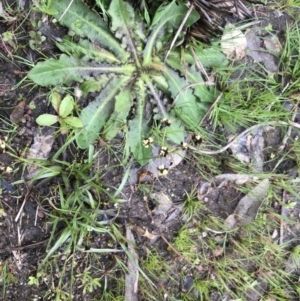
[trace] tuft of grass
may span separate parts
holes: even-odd
[[[183,216],[187,218],[187,220],[189,220],[200,215],[201,209],[203,209],[204,205],[201,201],[198,200],[197,195],[197,188],[193,188],[193,189],[190,193],[186,193],[187,196],[186,197],[183,204]]]

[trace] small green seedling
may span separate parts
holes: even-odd
[[[40,125],[45,126],[49,126],[53,125],[58,122],[60,123],[60,129],[62,133],[67,133],[70,128],[79,128],[83,127],[83,123],[79,117],[72,116],[72,112],[74,111],[75,104],[74,100],[72,96],[68,94],[62,100],[60,94],[54,92],[51,96],[51,103],[58,115],[47,114],[43,114],[38,117],[35,121]]]
[[[16,39],[14,33],[11,31],[7,31],[2,33],[2,39],[4,43],[9,45],[9,46],[13,48],[14,52],[17,48]]]
[[[29,32],[30,39],[29,41],[29,45],[32,50],[40,49],[41,45],[46,39],[46,37],[44,36],[42,36],[41,32],[37,31],[37,32],[32,30],[30,31]]]
[[[38,50],[40,49],[42,44],[46,39],[46,37],[42,35],[41,31],[40,30],[42,26],[42,20],[39,20],[37,23],[36,20],[31,20],[32,31],[31,29],[29,32],[30,39],[29,41],[29,45],[32,50]]]

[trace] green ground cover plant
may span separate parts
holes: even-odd
[[[59,121],[60,125],[60,129],[62,133],[67,133],[69,128],[82,128],[83,126],[82,121],[77,117],[72,115],[75,108],[75,104],[72,96],[66,95],[62,100],[60,94],[54,92],[51,96],[51,103],[53,107],[58,115],[48,114],[43,114],[38,117],[36,121],[39,125],[46,126],[51,126]]]
[[[152,14],[150,27],[148,25],[149,19],[144,17],[128,3],[122,0],[113,0],[105,12],[109,18],[109,22],[104,21],[99,15],[92,11],[79,0],[71,1],[50,1],[47,8],[60,24],[68,26],[79,38],[64,37],[57,45],[65,54],[60,55],[58,59],[51,59],[37,63],[27,76],[37,84],[43,86],[63,86],[75,81],[80,83],[80,88],[86,96],[90,92],[98,92],[97,98],[84,108],[79,116],[83,123],[83,128],[77,131],[76,142],[80,148],[85,149],[96,140],[101,130],[106,140],[111,140],[122,130],[125,138],[124,157],[128,158],[131,153],[137,161],[143,165],[151,159],[151,145],[146,147],[142,142],[150,136],[152,125],[160,125],[160,130],[154,138],[163,144],[174,143],[178,145],[184,141],[188,132],[198,132],[199,122],[219,93],[215,87],[206,85],[197,67],[196,61],[200,61],[204,67],[210,68],[226,64],[226,60],[223,54],[215,48],[208,48],[196,42],[185,48],[170,49],[170,44],[176,31],[187,13],[187,7],[182,3],[173,2],[160,5]],[[190,26],[200,17],[194,10],[186,20],[185,26]],[[104,3],[100,8],[105,7]]]

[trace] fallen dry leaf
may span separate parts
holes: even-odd
[[[27,158],[30,159],[48,159],[52,146],[54,142],[54,128],[48,127],[43,127],[35,134],[34,138],[34,142],[31,146],[27,154]],[[28,171],[30,175],[34,176],[40,169],[34,164],[29,164],[28,167]]]
[[[138,294],[137,296],[138,288],[138,280],[139,276],[138,263],[138,255],[135,250],[133,246],[134,242],[134,237],[130,227],[126,227],[126,236],[127,240],[131,243],[128,243],[128,250],[131,254],[131,258],[128,258],[127,265],[128,269],[128,273],[126,273],[125,278],[125,296],[124,300],[127,301],[138,301]]]
[[[135,231],[136,232],[140,235],[143,236],[145,232],[145,230],[140,227],[135,225],[132,225],[131,224],[130,229]]]
[[[212,253],[213,257],[217,257],[223,254],[223,248],[221,248],[214,250]]]
[[[241,161],[245,163],[249,163],[250,161],[249,149],[248,142],[248,136],[243,135],[234,140],[230,147],[231,150],[233,155]],[[228,139],[228,141],[230,141],[235,138],[233,137],[235,136],[231,135],[227,137]]]
[[[21,121],[24,116],[25,102],[26,101],[22,101],[15,107],[10,115],[10,120],[15,123],[17,124],[21,122]]]
[[[130,228],[132,230],[133,230],[142,236],[147,238],[151,240],[157,238],[159,235],[154,234],[149,232],[148,229],[145,230],[135,225],[131,225]]]
[[[233,182],[239,185],[243,184],[251,180],[257,180],[257,177],[250,174],[222,174],[218,175],[214,178],[218,181],[216,182],[220,182],[224,181]]]
[[[161,192],[157,193],[154,193],[150,196],[153,198],[158,202],[158,206],[153,210],[153,213],[156,215],[162,214],[166,214],[173,205],[173,203],[169,197],[165,194]]]
[[[260,127],[255,130],[255,133],[251,136],[250,143],[249,152],[251,159],[251,163],[252,169],[256,171],[257,172],[263,172],[264,159],[265,141],[264,135],[265,133],[264,127]]]
[[[178,152],[169,154],[165,157],[161,157],[159,154],[160,150],[160,146],[156,145],[154,145],[152,149],[152,154],[153,160],[143,167],[143,170],[146,170],[150,175],[151,173],[151,178],[157,178],[162,175],[159,170],[159,167],[163,165],[167,172],[171,169],[175,167],[182,162],[186,155],[186,150],[179,150]],[[139,180],[140,168],[130,168],[130,173],[128,181],[128,183],[132,185],[138,183]],[[128,167],[131,165],[127,166]]]
[[[233,25],[231,23],[227,23],[225,27],[228,30],[223,35],[221,39],[221,47],[222,51],[227,57],[232,59],[234,58],[238,60],[242,59],[246,54],[247,41],[245,36],[241,30],[237,29],[235,29]]]
[[[279,37],[273,36],[269,36],[269,37],[264,39],[264,45],[267,50],[271,53],[279,57],[282,52],[282,46],[278,38]]]
[[[146,229],[144,234],[141,236],[143,236],[151,240],[157,238],[158,236],[158,235],[150,233],[148,230],[149,229]]]
[[[261,47],[261,42],[260,38],[256,33],[256,29],[252,29],[248,31],[247,31],[245,35],[247,40],[247,55],[251,56],[256,62],[258,62],[263,63],[266,69],[271,72],[276,72],[277,70],[277,65],[275,61],[275,56],[270,53],[268,53],[265,49]]]
[[[245,196],[240,200],[233,214],[229,215],[225,221],[225,226],[229,229],[233,229],[239,226],[244,225],[249,223],[256,217],[258,210],[262,203],[262,202],[267,195],[269,187],[269,179],[265,179],[254,188]]]

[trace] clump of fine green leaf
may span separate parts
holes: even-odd
[[[186,4],[176,1],[159,6],[157,10],[147,15],[141,13],[124,0],[112,0],[104,15],[110,16],[107,22],[79,0],[62,0],[51,3],[47,7],[59,23],[68,27],[80,37],[74,40],[66,36],[57,45],[63,53],[58,59],[52,59],[37,63],[27,76],[37,84],[44,86],[69,85],[73,82],[78,82],[85,96],[92,92],[99,94],[87,107],[82,109],[80,116],[84,127],[78,130],[76,140],[79,147],[85,149],[96,140],[101,132],[106,140],[112,140],[122,129],[125,140],[124,157],[128,158],[131,153],[140,164],[145,164],[150,160],[152,152],[151,145],[144,146],[143,142],[150,134],[153,122],[159,125],[162,120],[167,120],[167,126],[161,128],[161,135],[166,143],[180,144],[185,138],[188,131],[197,131],[201,119],[210,105],[215,100],[219,93],[214,86],[206,87],[195,62],[200,60],[206,68],[226,64],[226,58],[216,49],[205,49],[198,43],[194,43],[187,48],[173,48],[166,59],[172,39],[189,9]],[[191,25],[200,17],[196,11],[192,11],[185,24],[186,28]]]

